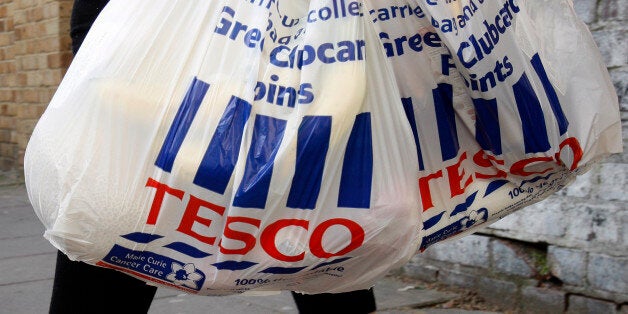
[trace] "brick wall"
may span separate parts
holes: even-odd
[[[592,170],[579,178],[571,185],[544,201],[510,215],[479,232],[456,241],[440,243],[431,247],[423,254],[419,254],[400,271],[408,276],[475,290],[489,301],[520,313],[628,313],[628,76],[628,6],[624,0],[574,0],[574,6],[578,14],[588,25],[600,49],[618,94],[623,127],[624,153],[615,155],[594,166]]]
[[[53,1],[49,0],[18,0],[12,1],[0,0],[0,171],[18,170],[22,167],[25,147],[36,122],[41,115],[61,80],[71,60],[69,29],[69,19],[72,0]]]

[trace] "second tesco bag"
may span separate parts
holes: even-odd
[[[97,20],[31,138],[25,156],[26,183],[31,202],[47,230],[43,236],[72,259],[115,269],[158,285],[206,295],[286,290],[308,293],[341,292],[369,288],[390,271],[436,242],[465,235],[518,209],[551,195],[604,156],[621,151],[621,131],[616,97],[589,31],[576,17],[569,0],[449,1],[132,1],[112,0]]]
[[[420,189],[423,227],[420,249],[424,250],[434,243],[468,234],[515,211],[544,199],[573,181],[577,176],[608,155],[622,151],[622,135],[618,99],[599,51],[586,25],[576,16],[571,0],[429,1],[412,1],[396,0],[378,4],[370,12],[387,56],[394,68],[401,97],[413,130],[419,158],[418,184]]]
[[[311,293],[348,291],[369,288],[387,271],[404,263],[414,254],[420,239],[420,209],[416,176],[418,165],[411,129],[406,120],[392,71],[381,52],[377,36],[369,22],[356,14],[308,23],[303,18],[309,9],[306,2],[192,1],[115,1],[111,1],[96,21],[29,142],[25,165],[28,191],[33,205],[46,228],[45,237],[72,259],[122,271],[147,281],[192,293],[212,295],[240,293],[252,290],[291,290]],[[334,1],[311,2],[321,10],[333,10]]]

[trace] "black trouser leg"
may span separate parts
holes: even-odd
[[[334,294],[327,293],[310,295],[291,292],[300,314],[331,314],[335,313],[350,314],[362,314],[371,313],[376,311],[376,303],[373,288],[366,290],[359,290],[350,292]]]
[[[49,314],[122,313],[136,314],[147,313],[157,289],[156,287],[147,285],[142,281],[120,272],[83,263],[69,260],[65,254],[58,252]]]

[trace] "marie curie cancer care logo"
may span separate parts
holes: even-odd
[[[145,279],[163,284],[189,292],[198,291],[202,288],[206,275],[191,263],[182,263],[168,257],[145,251],[136,251],[128,249],[118,245],[115,245],[106,257],[98,263],[101,266],[112,268],[126,272]]]

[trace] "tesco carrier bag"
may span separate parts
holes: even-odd
[[[370,288],[386,272],[405,263],[414,253],[419,241],[420,208],[416,176],[418,165],[411,129],[406,120],[391,68],[386,64],[374,28],[360,15],[308,23],[298,18],[292,26],[282,19],[303,17],[310,8],[305,2],[265,3],[244,1],[110,1],[92,28],[30,140],[24,164],[29,198],[46,228],[44,236],[71,259],[118,270],[159,285],[198,294],[217,295],[259,291],[295,290],[309,293],[336,292]],[[331,9],[336,1],[316,1],[309,6]]]
[[[423,226],[420,250],[446,239],[454,239],[475,231],[519,209],[542,200],[567,185],[597,162],[611,154],[622,152],[621,124],[617,94],[596,45],[586,25],[578,19],[570,0],[432,1],[397,1],[375,2],[379,6],[369,11],[387,57],[391,61],[402,101],[414,134],[419,164],[418,178]]]

